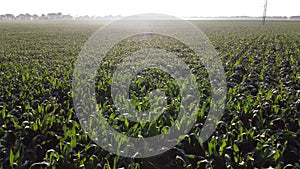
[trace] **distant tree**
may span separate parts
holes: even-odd
[[[95,20],[102,20],[104,18],[101,16],[97,16],[96,15]]]
[[[39,16],[35,14],[33,14],[31,18],[33,20],[39,20]]]
[[[69,15],[64,15],[61,17],[65,20],[73,20],[73,16]]]
[[[32,16],[28,13],[26,13],[25,16],[25,20],[31,20],[32,18]]]
[[[47,20],[49,18],[44,14],[42,14],[39,19],[42,20]]]
[[[41,14],[41,16],[36,15],[38,14],[34,14],[32,15],[28,13],[24,14],[20,14],[16,16],[15,16],[12,14],[10,14],[0,15],[0,20],[45,20],[50,19],[55,20],[62,19],[69,20],[73,20],[74,18],[73,16],[69,15],[64,15],[60,12],[56,13],[48,13],[47,15],[43,14]],[[82,19],[91,19],[90,17],[86,15],[85,17],[84,15]]]
[[[20,15],[16,16],[16,19],[19,20],[24,20],[25,19],[25,15],[23,14],[18,14]]]
[[[60,13],[48,13],[47,15],[48,19],[54,20],[58,19],[62,19],[63,17],[62,18],[62,13],[58,12]]]
[[[269,16],[266,18],[278,20],[283,20],[288,18],[285,16]]]
[[[292,19],[299,20],[300,18],[300,16],[291,16],[290,19]]]
[[[12,14],[5,14],[4,16],[4,20],[15,20],[16,19],[14,15]]]
[[[85,16],[80,16],[75,19],[77,20],[92,20],[93,18],[87,15],[83,15]]]

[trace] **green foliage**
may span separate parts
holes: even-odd
[[[207,142],[201,143],[200,133],[209,108],[211,90],[206,70],[193,53],[173,39],[159,36],[154,34],[145,39],[141,40],[136,36],[125,40],[114,48],[104,61],[99,64],[99,68],[96,86],[98,107],[111,125],[117,130],[129,136],[140,137],[147,137],[166,132],[176,119],[181,98],[177,84],[169,75],[156,69],[151,69],[139,73],[132,81],[130,88],[133,100],[132,104],[139,110],[147,110],[150,105],[149,92],[155,89],[164,89],[165,95],[169,100],[163,114],[153,121],[148,123],[135,123],[119,115],[112,103],[109,86],[112,82],[111,74],[119,62],[131,52],[149,46],[163,48],[175,53],[184,60],[198,77],[197,81],[201,96],[201,106],[197,122],[188,135],[182,136],[184,140],[174,148],[159,156],[143,159],[137,159],[125,158],[113,155],[94,144],[82,129],[73,109],[72,96],[72,81],[73,67],[80,49],[88,39],[102,24],[95,22],[40,22],[0,22],[0,125],[0,168],[105,168],[109,169],[124,168],[136,169],[145,168],[280,168],[287,166],[300,167],[299,141],[300,111],[300,63],[300,22],[286,22],[280,21],[268,22],[263,28],[258,21],[192,21],[195,25],[205,32],[215,47],[223,63],[227,78],[228,88],[225,112],[214,133]]]

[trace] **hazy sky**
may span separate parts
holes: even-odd
[[[112,15],[122,15],[124,16],[143,13],[159,13],[173,15],[178,17],[193,16],[239,16],[243,15],[252,16],[261,16],[263,12],[264,0],[0,0],[0,14],[12,13],[16,15],[22,13],[38,14],[54,12],[62,12],[63,14],[80,15],[95,15],[102,16],[111,14]],[[268,0],[268,8],[267,15],[272,16],[285,16],[300,15],[300,0]]]

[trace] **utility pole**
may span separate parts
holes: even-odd
[[[264,8],[263,15],[263,25],[265,25],[266,17],[267,8],[267,4],[268,0],[265,0]]]

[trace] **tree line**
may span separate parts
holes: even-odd
[[[107,16],[90,16],[86,15],[82,16],[77,16],[75,17],[71,15],[65,15],[60,12],[56,13],[52,13],[44,14],[39,15],[35,14],[32,15],[28,13],[24,14],[20,14],[16,16],[12,14],[8,14],[0,15],[0,20],[89,20],[106,19],[111,19],[118,18],[122,17],[120,15],[116,16],[109,15]]]
[[[56,13],[52,13],[44,14],[39,15],[35,14],[32,15],[28,13],[24,14],[20,14],[16,16],[12,14],[8,14],[0,15],[0,20],[92,20],[111,19],[116,19],[121,17],[121,15],[114,16],[110,15],[106,16],[91,16],[87,15],[81,16],[76,16],[76,17],[69,15],[65,15],[60,12]],[[267,16],[267,19],[278,19],[283,20],[287,19],[294,20],[300,20],[300,16],[293,16],[289,17],[283,16]],[[253,17],[245,16],[233,16],[229,17],[224,17],[227,18],[251,18]]]

